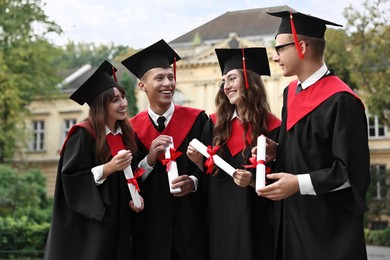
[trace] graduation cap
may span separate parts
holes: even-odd
[[[279,12],[266,12],[269,14],[278,17],[282,19],[277,32],[276,35],[284,33],[293,34],[295,44],[298,51],[299,56],[303,59],[303,55],[298,45],[299,44],[298,40],[297,35],[298,34],[321,39],[324,38],[325,31],[326,29],[326,25],[329,25],[341,27],[343,26],[329,21],[328,21],[309,15],[298,12],[281,11]]]
[[[87,80],[70,96],[70,99],[75,100],[78,104],[82,105],[86,102],[90,106],[93,101],[99,94],[108,89],[117,86],[117,82],[115,74],[117,70],[111,63],[105,60]]]
[[[124,60],[121,63],[129,70],[138,78],[141,79],[144,74],[148,71],[153,68],[169,68],[172,63],[175,77],[176,80],[176,61],[179,61],[181,59],[177,53],[162,39],[150,46],[138,52]]]
[[[247,90],[249,86],[247,78],[246,71],[248,69],[253,71],[260,75],[266,75],[270,76],[270,70],[266,48],[260,47],[255,48],[247,48],[225,49],[215,49],[216,54],[218,59],[222,74],[224,75],[231,70],[236,69],[244,69],[244,77]]]

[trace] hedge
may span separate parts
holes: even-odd
[[[11,217],[1,218],[0,216],[0,259],[18,259],[22,257],[25,259],[42,259],[45,247],[47,235],[48,233],[50,224],[46,223],[38,224],[29,222],[26,216],[19,219],[17,219]]]
[[[365,237],[367,245],[372,245],[381,246],[390,247],[390,228],[385,228],[387,229],[379,230],[370,230],[366,229],[365,232]]]

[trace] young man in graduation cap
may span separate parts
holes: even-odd
[[[126,111],[128,104],[125,97],[125,89],[114,80],[113,74],[116,70],[108,61],[104,61],[92,75],[69,98],[81,105],[87,103],[90,108],[88,118],[71,128],[63,145],[57,171],[52,220],[45,251],[44,259],[50,260],[89,259],[99,260],[115,259],[119,260],[130,259],[130,252],[129,248],[130,238],[131,213],[129,203],[131,198],[123,171],[132,162],[135,170],[137,163],[133,159],[132,153],[136,154],[136,144],[133,130],[128,120]],[[118,155],[118,150],[127,150],[123,153]]]
[[[358,96],[325,65],[324,58],[325,41],[324,36],[326,25],[341,26],[331,22],[300,13],[292,13],[284,11],[269,14],[282,19],[276,37],[276,53],[272,59],[282,67],[284,77],[297,75],[297,80],[292,81],[285,90],[282,114],[282,122],[276,154],[276,173],[267,176],[275,182],[261,189],[260,195],[276,201],[276,211],[277,259],[301,260],[340,259],[367,259],[363,225],[364,214],[367,209],[365,199],[370,180],[367,125],[364,105]],[[269,144],[267,151],[273,149]]]
[[[138,88],[146,93],[149,103],[149,108],[130,119],[136,133],[139,151],[139,158],[146,158],[139,163],[146,171],[142,178],[141,188],[146,207],[135,219],[135,232],[133,236],[133,259],[148,260],[207,259],[205,223],[199,193],[200,177],[195,174],[196,165],[189,160],[186,154],[188,144],[194,138],[200,139],[203,127],[208,118],[204,111],[192,108],[175,105],[172,101],[176,86],[175,68],[180,56],[163,40],[161,40],[126,59],[121,63],[139,79]],[[175,193],[170,192],[167,170],[164,160],[164,149],[173,142],[173,150],[171,150],[171,158],[176,161],[179,177],[173,180],[172,189],[180,188],[181,192]]]

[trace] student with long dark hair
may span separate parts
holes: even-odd
[[[203,130],[202,141],[206,146],[220,147],[217,152],[224,160],[237,169],[232,177],[217,167],[214,167],[210,175],[203,174],[206,185],[207,209],[209,225],[209,247],[211,260],[239,259],[243,260],[272,259],[273,246],[273,231],[270,213],[271,200],[258,197],[254,189],[255,177],[255,171],[245,169],[244,165],[250,165],[251,149],[256,145],[257,137],[263,134],[271,138],[276,137],[281,121],[271,114],[264,85],[260,75],[270,75],[268,60],[265,48],[246,48],[244,49],[216,49],[217,55],[222,73],[222,83],[215,99],[216,107],[216,113],[211,115]],[[194,162],[206,173],[208,169],[203,166],[198,153],[190,145],[187,152]]]
[[[127,102],[125,96],[125,90],[112,78],[115,68],[105,60],[89,79],[85,82],[69,97],[81,105],[87,103],[90,109],[88,118],[71,129],[63,146],[59,163],[55,190],[53,216],[46,246],[44,259],[56,260],[63,259],[99,259],[103,260],[112,259],[130,259],[130,241],[131,207],[136,211],[141,211],[143,207],[136,209],[131,201],[127,181],[122,171],[131,164],[136,165],[133,155],[137,152],[133,129],[127,119]],[[125,150],[125,152],[117,154],[121,150]]]

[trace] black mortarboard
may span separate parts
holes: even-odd
[[[292,18],[295,28],[296,34],[304,35],[316,38],[323,38],[326,29],[326,25],[329,25],[343,27],[341,25],[328,21],[309,15],[297,12],[282,11],[278,12],[266,12],[270,15],[282,18],[281,22],[276,35],[283,33],[293,34],[293,30],[290,18]]]
[[[266,48],[260,47],[255,48],[248,48],[226,49],[215,49],[222,74],[224,75],[231,70],[236,69],[243,69],[245,78],[246,88],[248,87],[246,72],[247,69],[251,70],[261,75],[270,75],[270,71],[267,53]]]
[[[342,27],[341,25],[328,21],[309,15],[304,14],[297,12],[282,11],[278,12],[266,12],[271,15],[282,18],[282,19],[277,32],[276,35],[284,33],[293,34],[296,49],[300,58],[303,59],[304,57],[302,50],[299,47],[298,34],[321,39],[324,38],[325,31],[326,29],[326,25],[330,25]]]
[[[270,75],[270,71],[267,53],[265,48],[260,47],[256,48],[248,48],[240,49],[242,48],[232,49],[215,49],[215,50],[221,70],[223,76],[229,71],[233,69],[244,69],[243,61],[243,57],[245,57],[246,69],[252,70],[260,75]]]
[[[105,60],[87,80],[70,96],[70,100],[71,99],[82,105],[86,102],[90,106],[93,101],[98,95],[104,91],[117,85],[115,73],[117,70],[111,63]]]
[[[153,68],[169,68],[171,64],[174,64],[174,75],[176,68],[175,68],[177,60],[178,62],[181,58],[163,39],[138,52],[124,60],[121,63],[129,70],[139,79],[148,71]]]

